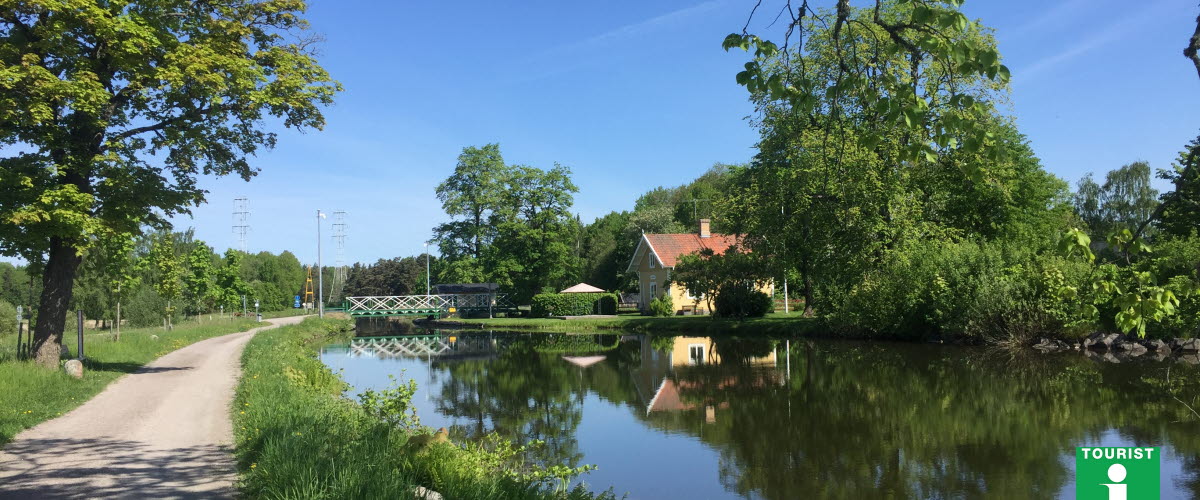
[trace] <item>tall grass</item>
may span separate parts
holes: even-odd
[[[511,456],[484,450],[478,445],[461,446],[433,441],[427,430],[402,426],[378,413],[390,405],[372,406],[373,411],[342,396],[348,386],[316,358],[318,347],[349,333],[350,321],[311,318],[300,324],[259,333],[248,345],[243,356],[243,377],[239,385],[233,409],[236,451],[241,477],[240,486],[243,496],[254,498],[414,498],[414,488],[427,487],[440,493],[447,499],[593,498],[583,487],[565,491],[552,482],[513,477],[509,472],[522,467],[504,459]],[[387,401],[398,405],[394,411],[406,411],[403,398]]]
[[[161,327],[129,329],[123,329],[120,342],[113,341],[107,331],[85,333],[85,368],[83,378],[78,380],[69,377],[61,370],[52,370],[40,367],[30,361],[15,360],[16,335],[0,336],[0,444],[9,442],[20,431],[70,411],[100,392],[106,386],[124,374],[130,373],[162,355],[203,339],[247,330],[257,325],[253,320],[232,320],[218,322],[189,322],[178,324],[172,332],[164,331]],[[65,337],[74,357],[76,346],[75,333],[71,330]],[[151,335],[158,335],[158,340],[151,339]]]

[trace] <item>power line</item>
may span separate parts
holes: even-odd
[[[232,230],[234,234],[238,235],[239,243],[239,247],[242,252],[246,252],[246,238],[250,227],[248,221],[250,214],[248,206],[248,198],[244,196],[234,199],[233,222]]]

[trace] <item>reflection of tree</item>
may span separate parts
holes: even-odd
[[[529,346],[511,345],[494,360],[473,360],[450,363],[439,368],[451,375],[442,386],[437,408],[440,413],[474,422],[469,425],[457,425],[451,430],[457,437],[476,440],[493,431],[522,445],[537,440],[545,441],[545,446],[536,450],[534,459],[545,464],[557,463],[578,466],[582,457],[574,433],[583,416],[578,399],[575,367],[562,361],[556,356],[542,356],[532,351]]]
[[[732,491],[772,498],[820,497],[845,498],[875,497],[914,498],[941,497],[1053,497],[1071,476],[1070,463],[1059,463],[1059,456],[1073,454],[1073,447],[1109,428],[1118,426],[1130,441],[1149,444],[1172,443],[1180,454],[1193,458],[1199,448],[1196,419],[1187,420],[1186,409],[1157,392],[1141,370],[1099,365],[1080,359],[1062,359],[1052,365],[1008,364],[972,358],[926,346],[835,344],[820,349],[804,344],[793,346],[791,378],[783,385],[772,384],[762,370],[724,361],[729,354],[744,347],[736,346],[722,352],[722,365],[679,369],[672,378],[692,410],[648,415],[650,425],[692,433],[721,452],[721,482]],[[704,406],[715,407],[716,422],[705,424]],[[1196,471],[1196,460],[1188,458],[1189,470]],[[1195,480],[1185,486],[1195,491]]]
[[[539,462],[578,465],[585,460],[574,435],[583,417],[581,400],[587,392],[630,409],[629,413],[651,427],[694,435],[720,453],[720,478],[726,488],[741,495],[774,499],[799,498],[1054,497],[1073,474],[1070,458],[1076,445],[1095,441],[1108,429],[1117,428],[1125,441],[1146,445],[1172,444],[1190,475],[1178,485],[1200,497],[1200,420],[1167,394],[1172,390],[1191,403],[1200,386],[1200,370],[1175,364],[1169,385],[1157,365],[1124,366],[1094,363],[1080,357],[1005,359],[980,351],[904,344],[814,343],[793,340],[789,357],[782,342],[720,338],[713,341],[721,364],[671,367],[668,353],[654,352],[652,339],[623,341],[603,352],[607,359],[584,369],[562,360],[562,354],[539,354],[530,335],[500,339],[501,354],[496,359],[459,361],[433,365],[444,379],[437,410],[464,423],[451,430],[461,438],[476,438],[493,431],[516,441],[545,440],[548,446],[531,457]],[[678,391],[683,410],[646,412],[648,400],[665,376]],[[748,362],[773,351],[777,352],[774,366]]]

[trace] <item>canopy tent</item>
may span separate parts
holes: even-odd
[[[580,283],[578,284],[563,290],[559,293],[602,293],[606,291],[604,290],[585,283]]]

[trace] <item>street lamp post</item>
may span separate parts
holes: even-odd
[[[325,216],[318,208],[317,213],[317,240],[318,260],[317,264],[318,270],[318,314],[320,318],[324,318],[323,295],[323,269],[321,261],[321,238],[320,234],[321,230],[321,219],[325,218]]]
[[[259,322],[263,321],[262,320],[261,314],[259,311],[259,301],[260,300],[256,299],[254,304],[256,309],[256,320]]]
[[[430,260],[429,249],[428,251],[429,243],[427,242],[424,243],[426,258],[426,296],[430,295],[430,266],[429,264]]]

